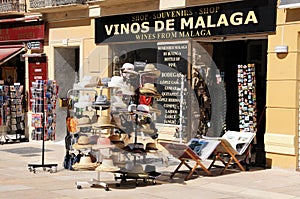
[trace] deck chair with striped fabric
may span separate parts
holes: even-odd
[[[213,160],[208,169],[209,170],[214,166],[217,160],[221,161],[224,165],[224,167],[221,172],[222,175],[228,168],[231,163],[236,163],[240,170],[245,171],[244,167],[240,162],[237,157],[249,152],[249,147],[251,143],[255,136],[255,133],[248,132],[228,131],[221,137],[217,138],[208,137],[204,137],[204,139],[209,140],[218,140],[221,142],[220,143],[213,152],[214,156]],[[224,157],[227,155],[230,158],[226,161]]]

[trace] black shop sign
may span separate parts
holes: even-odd
[[[194,38],[214,36],[220,36],[236,34],[245,34],[269,32],[275,32],[276,22],[276,0],[245,0],[243,1],[217,4],[204,6],[188,7],[182,9],[148,12],[111,16],[102,17],[95,19],[95,44],[115,42],[138,41],[161,40],[180,40],[190,38]]]

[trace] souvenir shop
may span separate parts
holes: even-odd
[[[27,76],[26,72],[29,68],[26,68],[28,61],[27,53],[41,52],[41,42],[44,38],[44,24],[40,21],[38,16],[29,16],[21,18],[4,19],[0,20],[1,27],[0,31],[0,93],[1,124],[0,140],[2,144],[8,142],[25,141],[29,141],[28,129],[26,129],[25,118],[27,117],[26,113],[28,112],[28,89],[29,89]],[[34,72],[32,70],[31,76]]]
[[[158,150],[157,140],[166,140],[171,142],[188,143],[192,138],[204,136],[220,137],[228,130],[249,132],[256,133],[255,149],[257,157],[253,160],[257,165],[264,164],[264,109],[266,101],[266,77],[267,35],[275,32],[275,18],[276,6],[274,1],[253,1],[251,5],[246,5],[241,2],[227,3],[174,10],[149,12],[102,17],[95,19],[95,43],[100,46],[107,46],[110,50],[111,62],[109,66],[108,77],[102,77],[95,79],[89,76],[68,92],[69,106],[67,125],[65,168],[73,170],[89,169],[100,171],[117,171],[121,175],[114,177],[123,181],[130,179],[154,180],[158,174],[153,165],[146,165],[144,170],[141,164],[145,157]],[[99,178],[88,183],[102,185]],[[92,155],[94,149],[99,151],[96,155]],[[77,188],[81,188],[81,182],[77,182]],[[97,160],[101,160],[102,164],[98,165]],[[104,184],[105,189],[109,188]]]
[[[162,114],[155,117],[155,125],[159,132],[158,139],[173,140],[177,138],[185,143],[193,137],[205,135],[210,136],[220,136],[227,130],[256,132],[256,164],[264,165],[264,140],[265,118],[266,89],[267,53],[268,34],[275,34],[276,20],[276,1],[254,1],[247,5],[241,2],[214,4],[207,6],[188,7],[183,9],[126,14],[121,17],[117,15],[98,18],[95,22],[96,33],[95,42],[99,45],[108,45],[112,52],[112,76],[121,75],[124,66],[128,63],[134,64],[133,70],[137,72],[143,71],[148,64],[154,64],[161,74],[157,77],[141,77],[139,82],[134,84],[136,89],[147,83],[155,83],[161,97],[151,102]]]

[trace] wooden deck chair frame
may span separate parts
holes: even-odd
[[[241,164],[240,162],[236,157],[236,155],[238,155],[231,151],[227,144],[226,146],[224,139],[223,141],[222,139],[220,144],[221,146],[222,147],[217,147],[216,152],[215,150],[215,155],[212,162],[208,168],[209,171],[213,166],[216,161],[216,160],[220,160],[224,165],[224,167],[221,172],[221,174],[225,174],[224,173],[228,168],[229,166],[232,162],[233,161],[237,164],[241,171],[245,171],[245,169]],[[230,156],[230,157],[228,161],[226,162],[222,156],[222,155],[227,154]],[[218,149],[223,148],[220,150]]]
[[[221,172],[222,175],[228,168],[229,166],[232,162],[235,162],[242,172],[246,170],[244,167],[236,157],[238,155],[242,155],[245,153],[249,153],[249,148],[251,145],[251,143],[255,136],[255,133],[247,132],[228,131],[220,138],[216,138],[221,141],[217,148],[214,151],[214,155],[215,155],[212,162],[208,168],[209,171],[217,160],[220,160],[224,165],[225,166]],[[222,155],[229,155],[230,157],[228,161],[226,162],[224,158],[222,158]],[[237,148],[237,144],[242,144],[242,147],[239,151],[235,148]],[[208,139],[216,139],[214,138],[205,138]]]
[[[170,177],[171,178],[173,178],[176,173],[179,173],[179,169],[184,165],[189,169],[189,173],[188,174],[185,178],[185,180],[189,180],[198,167],[201,167],[206,174],[208,175],[212,175],[210,171],[203,165],[199,156],[192,150],[188,146],[184,144],[174,143],[162,142],[158,142],[167,149],[172,155],[180,160],[180,163],[177,167],[172,173]],[[191,160],[195,162],[195,164],[193,167],[188,164],[187,162],[190,162]]]

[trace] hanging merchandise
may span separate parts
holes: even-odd
[[[249,64],[247,65],[238,65],[238,85],[239,107],[239,125],[240,131],[251,132],[255,133],[256,131],[257,123],[256,116],[257,118],[256,101],[256,86],[255,69],[255,65],[253,64]]]
[[[22,135],[25,135],[24,121],[23,102],[23,85],[20,85],[20,83],[14,83],[14,85],[0,85],[0,101],[1,117],[0,121],[1,125],[2,136],[1,141],[3,137],[5,141],[14,141],[10,138],[9,138],[8,134],[16,134],[16,138],[20,140]],[[5,136],[3,131],[5,131]],[[18,136],[19,134],[19,138],[17,138]]]
[[[42,140],[40,139],[49,140],[55,140],[56,126],[56,115],[55,110],[58,91],[58,86],[55,80],[39,80],[32,83],[31,94],[32,92],[32,110],[34,114],[32,114],[32,126],[36,128],[32,131],[32,139],[37,140]],[[44,132],[43,139],[41,134]]]
[[[31,92],[32,96],[31,103],[32,101],[32,126],[35,128],[32,132],[32,139],[37,140],[42,140],[42,164],[28,164],[28,168],[31,173],[31,171],[36,172],[35,168],[42,167],[45,172],[47,166],[51,174],[53,172],[52,168],[55,168],[55,173],[57,170],[57,164],[44,164],[45,142],[47,140],[55,140],[56,116],[55,112],[56,104],[58,93],[58,86],[56,80],[36,80],[36,82],[32,82]]]

